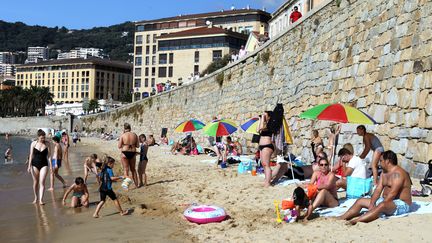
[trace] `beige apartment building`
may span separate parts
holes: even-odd
[[[214,60],[234,50],[239,50],[241,45],[245,44],[249,33],[253,31],[267,32],[267,23],[271,16],[265,11],[253,9],[239,9],[237,10],[226,10],[218,12],[184,15],[147,21],[136,22],[136,27],[134,47],[134,100],[138,100],[149,96],[154,91],[157,84],[170,81],[172,85],[178,85],[188,80],[192,73],[200,73]]]
[[[84,98],[93,99],[109,99],[118,100],[132,91],[132,64],[96,58],[89,58],[87,59],[71,59],[55,60],[21,65],[17,67],[16,80],[16,85],[25,88],[29,88],[35,86],[50,87],[50,92],[54,94],[54,101],[67,103],[82,102]]]

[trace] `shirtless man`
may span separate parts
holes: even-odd
[[[50,168],[50,188],[47,190],[51,191],[54,190],[54,177],[55,177],[63,184],[63,188],[66,188],[67,186],[64,180],[58,173],[60,166],[61,168],[62,154],[62,150],[59,137],[55,137],[51,140],[53,140],[53,154],[51,159]]]
[[[126,123],[124,125],[124,132],[121,136],[118,143],[118,147],[121,151],[121,161],[123,168],[124,172],[124,176],[130,178],[129,173],[129,169],[131,172],[133,181],[136,187],[138,187],[137,173],[135,168],[136,160],[136,149],[140,147],[138,137],[135,133],[131,132],[131,128],[130,124]]]
[[[383,171],[378,184],[371,198],[364,198],[358,199],[355,203],[346,213],[339,217],[340,219],[347,220],[352,220],[348,222],[353,225],[359,222],[370,222],[377,219],[382,214],[389,215],[399,215],[409,213],[411,204],[412,204],[411,189],[412,182],[407,172],[397,165],[397,157],[395,153],[389,150],[382,154],[380,160]],[[352,219],[360,215],[361,208],[367,208],[368,212],[357,218]],[[382,198],[380,196],[383,191]]]
[[[370,133],[366,132],[366,130],[365,126],[361,125],[357,127],[357,133],[359,136],[363,136],[364,149],[362,153],[358,156],[362,159],[366,157],[370,150],[374,151],[373,156],[371,168],[372,168],[374,185],[377,185],[378,181],[378,159],[379,161],[381,155],[384,151],[384,148],[379,139],[374,135]]]

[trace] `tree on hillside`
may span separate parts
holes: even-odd
[[[229,54],[227,54],[221,58],[216,60],[209,64],[205,70],[201,73],[201,75],[210,74],[226,66],[229,62],[231,58]]]

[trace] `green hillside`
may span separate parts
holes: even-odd
[[[81,30],[69,30],[64,27],[59,28],[57,27],[52,28],[41,26],[30,26],[21,22],[11,23],[5,22],[0,20],[0,51],[26,51],[28,46],[48,46],[52,49],[60,49],[63,51],[68,51],[75,47],[87,47],[102,48],[107,55],[113,60],[132,61],[128,53],[133,52],[133,41],[134,25],[131,21],[120,24],[107,27],[96,27],[91,29]],[[122,32],[128,32],[127,36],[122,37]],[[50,57],[55,57],[56,53],[52,52]]]

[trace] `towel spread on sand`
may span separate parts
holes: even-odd
[[[318,212],[321,217],[336,217],[341,215],[344,213],[355,203],[356,199],[347,199],[349,200],[342,201],[338,207],[333,208],[317,209],[317,214]],[[418,201],[413,202],[413,203],[410,208],[410,212],[408,214],[404,214],[396,216],[392,216],[388,217],[386,216],[382,216],[382,218],[404,217],[409,215],[412,214],[428,214],[432,213],[432,203],[428,202]],[[362,212],[366,212],[368,210],[364,209],[363,208]]]
[[[287,177],[283,177],[281,178],[280,178],[276,184],[278,186],[286,186],[294,184],[306,184],[310,182],[310,179],[307,179],[303,181],[301,181],[297,179],[290,179]]]

